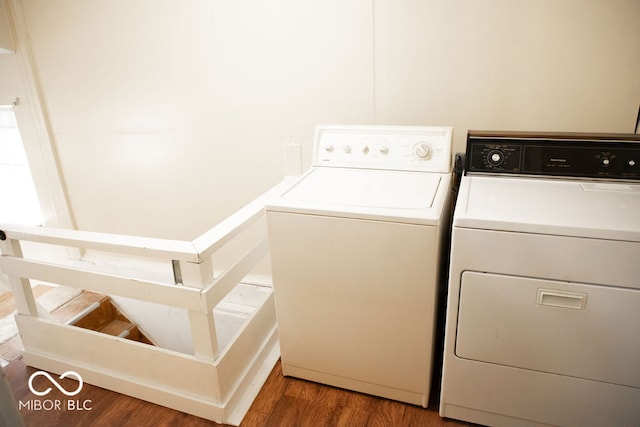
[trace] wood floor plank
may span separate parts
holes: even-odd
[[[15,301],[11,292],[7,292],[0,295],[0,319],[14,314],[13,313],[16,309]],[[43,285],[40,284],[33,287],[32,290],[35,299],[43,295],[47,292],[53,289],[53,286]]]
[[[307,400],[284,395],[279,401],[274,411],[269,419],[269,423],[273,425],[290,427],[299,426],[304,421],[305,425],[315,426],[319,427],[336,425],[339,414],[335,411],[331,411],[320,402],[314,402]]]
[[[407,405],[394,401],[382,399],[376,399],[376,401],[372,401],[371,410],[365,424],[373,427],[380,427],[396,425],[404,425],[404,416]]]
[[[339,415],[336,421],[336,427],[349,427],[356,426],[364,422],[362,420],[367,420],[369,415],[369,409],[363,406],[346,406],[342,407]]]
[[[254,401],[249,411],[243,420],[242,427],[260,427],[268,425],[268,421],[278,402],[282,398],[289,383],[282,373],[281,364],[279,361],[273,369],[267,379],[263,387]]]
[[[3,318],[13,313],[15,309],[15,303],[11,292],[6,292],[0,295],[0,318]]]
[[[313,382],[309,382],[302,380],[296,378],[288,377],[288,386],[285,392],[285,395],[292,398],[307,401],[314,402],[318,401],[318,396],[321,391],[321,385]]]
[[[88,291],[83,291],[81,294],[62,305],[52,312],[51,315],[55,320],[61,323],[65,323],[89,307],[107,298],[105,295]]]
[[[10,338],[6,341],[0,345],[0,358],[5,359],[3,360],[11,361],[21,357],[23,347],[20,335],[19,334]]]

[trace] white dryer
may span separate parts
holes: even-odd
[[[441,265],[443,241],[447,241],[450,220],[452,128],[441,127],[355,126],[319,126],[315,133],[313,166],[289,190],[268,204],[266,214],[271,253],[276,308],[283,374],[423,406],[428,405],[431,376],[437,293],[443,287]]]
[[[640,135],[530,134],[487,132],[468,132],[465,170],[453,219],[440,415],[486,425],[639,426],[640,418]]]

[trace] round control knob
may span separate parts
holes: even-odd
[[[415,154],[418,158],[423,159],[428,159],[430,158],[432,153],[432,149],[430,145],[427,143],[420,143],[415,146],[414,151]]]
[[[351,146],[347,145],[346,144],[343,148],[344,152],[348,154],[349,153],[351,153]]]
[[[496,166],[501,164],[503,162],[504,158],[504,154],[502,151],[498,150],[493,150],[488,153],[487,158],[489,164]]]
[[[329,145],[325,147],[325,151],[330,153],[334,151],[334,147],[333,145]]]
[[[370,149],[368,146],[364,146],[362,150],[362,153],[365,154],[365,155],[369,153]]]
[[[385,146],[384,146],[380,148],[379,151],[381,154],[385,155],[389,153],[389,148]]]
[[[605,157],[601,161],[602,166],[605,166],[606,167],[610,165],[610,159]]]
[[[631,159],[627,162],[628,166],[632,167],[636,165],[636,164],[635,160]]]

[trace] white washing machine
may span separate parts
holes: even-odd
[[[443,287],[440,263],[443,244],[449,232],[450,210],[452,129],[443,127],[321,126],[315,132],[313,166],[287,191],[268,205],[266,214],[271,253],[276,309],[284,375],[291,376],[423,406],[428,405],[431,380],[434,326],[438,290]]]
[[[640,135],[533,134],[470,132],[467,139],[466,170],[461,183],[453,220],[440,415],[487,425],[640,426]]]

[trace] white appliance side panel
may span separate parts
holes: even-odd
[[[637,329],[640,324],[640,290],[580,284],[474,272],[463,272],[461,285],[457,337],[455,354],[462,358],[600,381],[632,387],[640,387],[640,334]]]
[[[267,211],[267,219],[273,269],[274,289],[283,365],[291,365],[326,374],[428,395],[430,382],[436,294],[439,262],[439,228],[435,227],[274,212]]]

